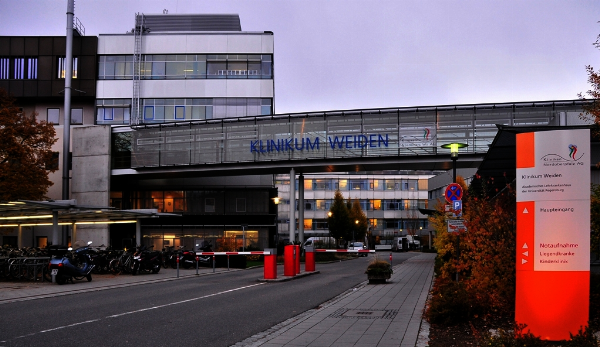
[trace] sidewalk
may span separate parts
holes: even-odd
[[[435,254],[424,253],[409,259],[394,268],[394,273],[387,284],[370,285],[365,282],[353,290],[345,293],[316,309],[310,310],[275,326],[268,330],[233,345],[237,347],[316,346],[407,346],[426,345],[426,341],[418,341],[422,320],[422,314],[433,277],[433,273]]]

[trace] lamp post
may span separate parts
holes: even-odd
[[[357,227],[358,229],[359,220],[355,220],[355,224],[356,226],[353,230],[353,242],[357,241],[355,239],[355,232]]]
[[[462,143],[452,143],[446,144],[441,146],[441,148],[450,149],[451,153],[451,157],[453,164],[453,183],[456,183],[456,162],[458,158],[458,152],[459,148],[464,148],[468,147],[468,144]],[[460,257],[460,240],[458,232],[457,235],[457,262]],[[456,276],[456,282],[459,283],[459,274],[457,269]]]

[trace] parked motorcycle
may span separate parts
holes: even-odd
[[[90,246],[92,242],[90,241],[87,246],[79,248],[73,251],[71,247],[68,248],[68,252],[62,255],[56,255],[50,260],[49,269],[51,276],[55,276],[56,282],[61,285],[70,280],[73,284],[73,279],[82,280],[86,278],[89,283],[92,279],[91,272],[94,267],[90,258],[89,254],[91,250]]]
[[[163,263],[162,258],[161,252],[151,250],[152,247],[148,248],[145,246],[140,246],[137,251],[133,256],[133,260],[131,270],[132,274],[135,275],[142,271],[150,271],[155,274],[159,272]]]
[[[198,261],[199,265],[208,266],[212,266],[212,256],[208,255],[204,256],[198,256]],[[211,244],[207,241],[203,241],[202,247],[198,248],[202,252],[213,252]]]
[[[195,267],[196,263],[196,256],[195,252],[187,250],[181,249],[179,251],[172,253],[170,263],[173,268],[177,268],[177,258],[179,258],[179,266],[185,269],[188,269],[192,267]]]

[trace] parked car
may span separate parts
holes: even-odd
[[[367,246],[362,242],[350,242],[347,249],[350,250],[367,250]],[[367,253],[357,253],[361,256],[365,256],[365,257],[369,254]]]

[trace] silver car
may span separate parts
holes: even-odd
[[[347,249],[350,250],[365,250],[367,249],[366,245],[362,242],[350,242]],[[357,253],[361,256],[365,256],[365,257],[369,254],[367,253]]]

